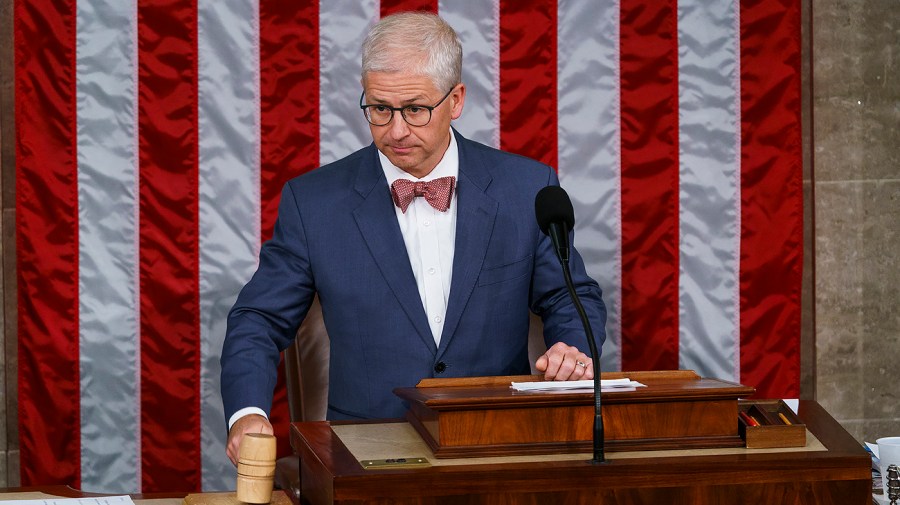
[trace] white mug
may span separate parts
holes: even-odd
[[[900,469],[900,437],[884,437],[876,440],[878,447],[880,466],[880,470],[882,477],[882,485],[886,497],[888,492],[887,483],[887,468],[891,465],[897,465]]]

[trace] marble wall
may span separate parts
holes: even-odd
[[[804,120],[806,217],[802,373],[802,396],[816,399],[860,441],[887,435],[900,435],[900,256],[895,252],[900,250],[900,2],[896,0],[804,0]],[[12,112],[12,0],[0,0],[0,217],[0,296],[4,304],[0,319],[0,487],[19,485],[16,389],[14,150]]]
[[[814,194],[815,305],[816,395],[819,402],[859,440],[873,441],[879,436],[900,435],[900,254],[900,138],[900,3],[896,0],[821,0],[812,3],[813,140]]]

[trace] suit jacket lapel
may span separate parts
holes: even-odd
[[[459,149],[459,174],[457,188],[457,225],[451,286],[447,311],[438,353],[438,359],[452,339],[481,270],[491,236],[499,203],[485,193],[492,179],[489,170],[470,147],[468,141],[455,132]]]
[[[374,146],[370,146],[370,156],[366,156],[361,164],[354,188],[363,199],[360,205],[354,209],[353,214],[362,235],[385,280],[395,295],[425,344],[432,352],[436,352],[436,346],[424,311],[403,239],[396,217],[389,189]]]

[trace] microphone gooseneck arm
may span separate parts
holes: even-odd
[[[567,232],[565,223],[558,224],[554,223],[550,227],[550,234],[562,266],[565,282],[570,296],[583,325],[592,359],[592,366],[594,374],[594,403],[595,411],[593,429],[593,456],[592,463],[597,464],[606,462],[604,454],[604,430],[601,409],[601,382],[598,349],[594,338],[589,320],[574,286],[569,265],[568,246],[560,247],[557,243],[555,229],[561,228],[562,233],[567,237]]]
[[[604,432],[601,407],[601,380],[599,354],[589,320],[574,286],[569,265],[569,231],[574,228],[574,210],[567,193],[560,186],[550,185],[541,189],[535,197],[535,213],[538,225],[542,232],[549,236],[562,268],[567,289],[582,323],[591,354],[594,377],[594,385],[595,415],[593,429],[593,464],[605,463],[604,452]]]
[[[547,234],[549,235],[558,259],[564,265],[568,266],[569,259],[568,230],[565,222],[551,222],[548,226]]]

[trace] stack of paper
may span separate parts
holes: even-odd
[[[583,389],[592,390],[594,386],[594,379],[589,380],[567,381],[511,382],[511,388],[517,391],[542,391],[565,390],[574,390]],[[601,380],[601,391],[624,391],[633,390],[637,387],[645,387],[645,385],[627,378],[621,379]]]

